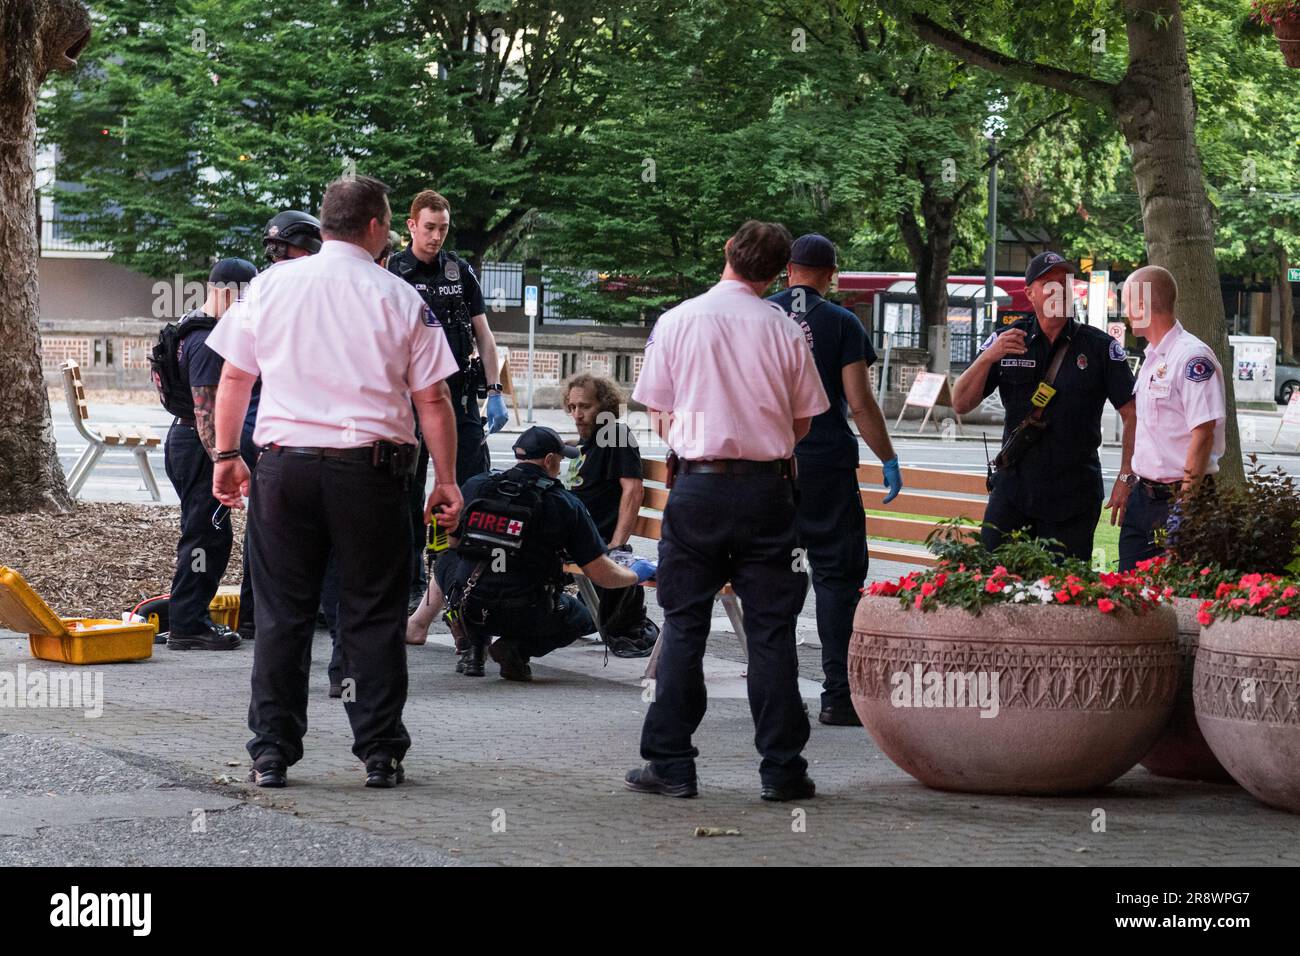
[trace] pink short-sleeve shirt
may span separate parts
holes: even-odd
[[[1132,467],[1137,476],[1154,481],[1169,482],[1182,480],[1192,430],[1199,425],[1214,421],[1214,433],[1207,473],[1217,473],[1219,459],[1224,452],[1226,412],[1224,375],[1211,348],[1176,323],[1157,345],[1148,345],[1135,385],[1137,419]]]
[[[207,345],[239,369],[262,376],[262,391],[254,434],[255,443],[334,448],[358,447],[382,440],[409,445],[416,440],[410,393],[430,387],[459,370],[443,330],[416,291],[399,277],[376,265],[364,249],[349,242],[326,240],[317,255],[280,262],[254,279],[244,296],[227,311],[207,340]]]
[[[790,458],[796,443],[792,421],[816,416],[830,407],[802,330],[777,306],[760,298],[746,283],[725,279],[700,296],[678,305],[660,317],[647,343],[644,364],[632,397],[649,408],[674,414],[667,443],[683,459],[742,459],[764,461]]]

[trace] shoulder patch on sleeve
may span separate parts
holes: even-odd
[[[978,351],[982,352],[991,346],[997,338],[997,332],[991,332],[988,336],[978,347]]]
[[[1112,338],[1109,345],[1109,356],[1112,360],[1119,361],[1125,361],[1127,357],[1126,351],[1123,345],[1118,341]]]
[[[1214,363],[1208,356],[1197,356],[1188,361],[1185,368],[1185,377],[1192,382],[1202,382],[1211,378],[1214,373]]]
[[[422,305],[422,320],[425,325],[429,327],[441,327],[441,323],[436,316],[427,305]]]

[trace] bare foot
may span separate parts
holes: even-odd
[[[429,624],[421,622],[417,616],[412,616],[408,621],[405,640],[406,644],[411,645],[422,645],[426,643],[427,639]]]

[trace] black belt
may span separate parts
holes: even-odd
[[[1153,499],[1159,501],[1168,499],[1177,495],[1181,489],[1182,480],[1166,483],[1138,477],[1138,485]],[[1204,487],[1213,487],[1213,475],[1203,475],[1200,484]]]
[[[194,428],[196,427],[196,423],[194,419],[188,419],[177,417],[173,420],[173,424],[178,424],[187,427]]]
[[[679,467],[682,474],[711,474],[733,476],[767,474],[774,474],[786,477],[792,474],[792,459],[763,461],[743,460],[682,460]]]
[[[369,464],[372,460],[374,455],[373,446],[366,446],[350,448],[335,448],[284,446],[272,443],[265,446],[262,450],[270,454],[338,459],[348,461],[363,461]]]

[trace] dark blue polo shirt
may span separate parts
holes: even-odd
[[[1048,425],[1039,441],[1030,447],[1017,466],[1000,474],[993,494],[1010,496],[1018,510],[1032,518],[1062,522],[1098,507],[1104,494],[1098,451],[1102,440],[1101,417],[1106,400],[1118,409],[1133,399],[1134,380],[1124,348],[1103,330],[1071,320],[1062,333],[1071,337],[1054,383],[1056,391],[1046,411]],[[981,352],[993,343],[995,336],[1017,328],[1025,331],[1027,351],[1023,356],[1007,356],[990,368],[984,391],[985,398],[998,389],[1005,411],[1003,444],[1032,409],[1030,401],[1048,368],[1053,346],[1032,317],[998,329],[979,346]]]
[[[843,386],[842,370],[847,365],[864,359],[868,367],[878,358],[861,323],[854,313],[824,298],[813,287],[794,286],[768,298],[802,326],[830,405],[827,411],[813,418],[809,432],[795,447],[799,468],[856,468],[859,461],[858,442],[848,423],[848,405]],[[802,292],[802,311],[794,309],[799,303],[796,289]]]
[[[206,345],[206,341],[212,330],[199,330],[187,334],[181,342],[179,352],[180,364],[191,388],[219,385],[224,358]],[[244,424],[244,430],[250,432],[255,425],[260,398],[261,383],[260,378],[254,383]]]

